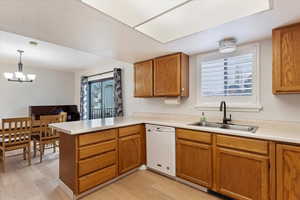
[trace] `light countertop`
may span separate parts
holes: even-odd
[[[254,133],[249,132],[207,127],[201,127],[190,125],[189,124],[197,122],[197,120],[184,118],[185,119],[176,119],[153,117],[122,117],[118,118],[111,118],[103,119],[87,120],[71,122],[58,123],[49,125],[53,128],[57,130],[71,135],[75,135],[80,134],[97,131],[114,128],[122,127],[144,123],[160,125],[165,126],[203,131],[238,136],[276,141],[300,144],[300,124],[293,122],[273,122],[269,121],[263,122],[234,122],[240,124],[249,124],[259,126],[258,130]]]

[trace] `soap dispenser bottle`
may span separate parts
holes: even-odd
[[[204,112],[202,112],[202,117],[201,115],[200,121],[202,125],[202,126],[206,126],[206,124],[207,120]]]

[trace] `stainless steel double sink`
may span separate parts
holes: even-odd
[[[256,126],[246,125],[230,124],[217,123],[213,122],[196,122],[188,125],[203,127],[207,127],[216,128],[232,130],[242,131],[254,133],[257,131],[258,127]]]

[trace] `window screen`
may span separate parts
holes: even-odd
[[[251,96],[252,94],[253,78],[252,80],[253,70],[253,65],[255,61],[255,57],[253,53],[249,53],[241,55],[229,57],[221,59],[210,60],[201,62],[201,95],[204,96]]]

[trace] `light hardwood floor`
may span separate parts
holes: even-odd
[[[0,172],[0,200],[70,200],[58,185],[58,153],[54,154],[50,152],[46,152],[43,163],[40,163],[38,158],[33,159],[32,166],[28,167],[26,161],[22,161],[22,156],[15,157],[9,157],[7,160],[7,171],[4,173]],[[138,171],[81,199],[84,200],[219,200],[219,198],[197,190],[149,171]]]

